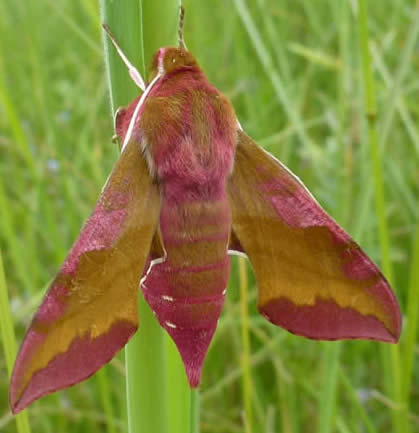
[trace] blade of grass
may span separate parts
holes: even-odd
[[[57,6],[57,3],[51,0],[44,0],[58,16],[66,26],[68,26],[70,30],[82,40],[89,48],[98,53],[101,53],[101,46],[94,40],[90,36],[83,28],[82,26],[78,25],[77,21],[76,21],[65,11],[61,8]]]
[[[410,119],[409,113],[401,103],[400,96],[400,87],[409,69],[413,54],[411,51],[414,46],[414,42],[417,38],[417,15],[418,7],[417,5],[413,16],[413,20],[408,32],[408,43],[406,43],[402,51],[401,57],[403,60],[399,65],[396,74],[397,79],[395,84],[392,85],[390,93],[395,96],[388,96],[384,115],[387,120],[387,124],[393,124],[393,116],[394,110],[393,105],[399,105],[399,114],[405,125],[410,138],[414,146],[417,155],[419,152],[419,138],[413,122]],[[380,154],[386,153],[388,140],[390,134],[391,128],[386,128],[386,134],[383,134],[380,140],[379,150]],[[384,73],[383,64],[378,56],[378,50],[372,50],[372,53],[375,57],[375,63],[379,72],[382,74]],[[372,194],[372,186],[369,182],[366,186],[368,199],[370,201]],[[389,84],[389,77],[383,76],[384,80]]]
[[[276,63],[280,69],[282,75],[284,83],[288,86],[292,85],[293,81],[289,61],[284,44],[280,38],[280,33],[281,29],[275,26],[266,0],[258,0],[257,3],[260,11],[264,16],[264,23],[268,36],[270,40],[270,44],[274,50],[276,59]]]
[[[245,429],[246,433],[252,433],[253,429],[252,404],[252,386],[250,362],[249,322],[248,321],[248,302],[247,295],[248,287],[247,268],[246,259],[240,257],[238,261],[239,269],[240,293],[241,319],[242,354],[241,361],[243,373],[242,378],[242,392],[245,410],[244,419]]]
[[[200,401],[199,390],[195,389],[190,392],[190,399],[191,397],[190,406],[190,433],[199,433],[200,407]],[[181,429],[179,432],[180,433]]]
[[[368,6],[367,0],[358,0],[359,11],[358,18],[359,22],[360,46],[360,50],[362,58],[362,68],[366,116],[367,117],[368,139],[370,150],[370,156],[371,170],[373,177],[380,246],[383,270],[391,285],[393,279],[393,275],[390,257],[390,245],[386,216],[386,212],[384,188],[384,183],[382,173],[382,162],[378,144],[377,129],[377,106],[375,85],[371,67],[371,59],[369,49]],[[393,399],[396,403],[401,403],[401,378],[400,374],[401,370],[400,358],[398,346],[393,345],[390,349],[383,347],[382,353],[385,369],[384,374],[388,377],[392,387],[391,391]],[[406,414],[404,410],[392,411],[393,427],[395,432],[402,433],[408,433],[409,429]],[[391,358],[391,366],[388,365],[387,359],[390,354]]]
[[[7,242],[9,255],[17,272],[18,277],[25,289],[30,290],[33,284],[31,278],[26,269],[25,264],[21,259],[24,254],[22,244],[18,241],[18,237],[16,235],[16,230],[14,226],[13,213],[7,196],[6,195],[2,179],[0,179],[0,224],[1,232]]]
[[[291,121],[295,126],[296,133],[303,145],[310,153],[315,163],[320,156],[319,149],[308,136],[304,128],[304,124],[289,95],[281,78],[277,72],[270,55],[251,16],[245,0],[234,0],[234,4],[255,49],[257,55],[265,70],[266,74],[270,80],[278,98]]]
[[[419,157],[419,135],[415,127],[415,122],[410,113],[402,96],[399,93],[397,101],[389,99],[389,104],[393,105],[396,102],[398,113],[403,123],[409,138],[413,145],[417,157]],[[374,59],[374,63],[376,67],[387,87],[393,86],[393,77],[391,76],[382,56],[374,44],[371,51]],[[381,148],[385,148],[389,134],[389,133],[382,136],[382,141]]]
[[[3,265],[1,249],[0,251],[0,323],[3,347],[5,356],[8,373],[10,378],[12,371],[16,353],[16,342],[11,314],[6,282]],[[27,411],[25,410],[16,416],[17,432],[20,433],[30,433],[29,421],[28,420]]]
[[[289,381],[284,380],[281,374],[277,371],[278,391],[279,395],[278,396],[279,400],[278,409],[280,418],[281,432],[284,433],[296,433],[298,430],[297,422],[298,418],[294,410],[295,398],[295,393],[293,389],[293,382],[289,383]],[[275,367],[277,364],[275,362]],[[275,369],[278,370],[278,367]]]
[[[407,39],[401,52],[400,59],[396,73],[394,77],[391,90],[388,95],[385,105],[386,109],[383,115],[382,121],[380,124],[381,137],[380,135],[380,148],[382,149],[387,141],[393,128],[393,120],[396,109],[399,102],[402,84],[411,66],[412,55],[417,46],[417,42],[419,35],[419,6],[414,11],[411,24],[407,33]]]
[[[405,337],[403,357],[403,373],[402,371],[403,399],[407,410],[409,410],[409,393],[413,385],[412,381],[413,375],[413,368],[415,355],[415,347],[417,339],[419,314],[419,228],[419,219],[418,219],[413,247],[413,254],[409,273],[410,275],[408,287],[407,312],[407,328],[405,331]]]
[[[239,381],[242,375],[242,371],[241,367],[237,367],[229,373],[222,378],[215,384],[210,388],[202,393],[202,401],[206,402],[207,401],[212,398],[215,398],[223,392],[225,392],[225,389],[232,385],[236,380]],[[262,349],[252,355],[250,359],[250,366],[255,367],[263,362],[272,355],[273,351],[277,350],[276,346],[284,340],[284,334],[279,333],[276,337],[271,339],[268,343],[264,345]]]
[[[338,76],[338,114],[339,118],[338,137],[341,155],[340,160],[336,161],[341,164],[343,168],[343,175],[340,179],[342,186],[338,191],[339,195],[336,199],[339,205],[340,213],[338,220],[343,224],[346,225],[347,210],[352,208],[351,181],[351,158],[348,158],[344,137],[344,128],[346,120],[347,107],[346,82],[349,73],[348,69],[348,49],[349,27],[348,6],[346,0],[341,1],[338,5],[332,0],[331,8],[335,7],[335,16],[339,23],[339,55],[342,65],[341,72]],[[327,433],[333,430],[336,409],[338,398],[338,370],[343,344],[340,342],[325,343],[325,352],[323,362],[322,390],[319,395],[319,418],[317,429],[318,433]]]
[[[37,171],[36,162],[32,153],[31,152],[22,127],[19,115],[16,111],[15,106],[12,101],[11,96],[8,91],[3,79],[3,66],[0,62],[0,105],[3,105],[4,114],[7,118],[14,142],[34,177],[37,177]]]
[[[99,386],[103,408],[104,413],[106,420],[106,429],[107,433],[116,433],[116,429],[114,421],[114,416],[112,403],[111,398],[111,393],[108,378],[107,371],[108,367],[106,366],[97,372],[97,378],[99,382]]]
[[[332,431],[335,410],[337,402],[337,389],[338,369],[342,343],[338,342],[333,343],[327,342],[322,344],[325,345],[325,350],[323,362],[323,372],[322,385],[323,389],[319,395],[318,406],[319,404],[319,418],[317,432],[320,433],[327,433]]]
[[[369,416],[367,411],[364,407],[361,402],[358,394],[352,385],[350,380],[341,368],[339,370],[339,377],[353,404],[355,412],[363,422],[368,433],[377,433],[377,430],[375,429],[370,417]]]
[[[167,336],[166,343],[168,370],[168,418],[169,432],[172,433],[184,432],[186,428],[185,420],[190,419],[190,405],[191,401],[190,390],[183,364],[175,344],[171,338]]]
[[[149,432],[168,433],[167,380],[165,342],[163,332],[140,292],[139,303],[140,329],[128,344],[125,352],[126,360],[126,371],[128,418],[128,433],[145,433]]]

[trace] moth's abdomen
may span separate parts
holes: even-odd
[[[143,140],[144,152],[149,162],[150,172],[160,186],[163,203],[160,216],[160,228],[166,255],[164,259],[155,261],[143,279],[142,288],[146,299],[161,324],[173,338],[183,359],[190,386],[199,386],[202,364],[221,312],[230,269],[230,263],[227,253],[231,222],[231,214],[226,193],[227,180],[232,171],[237,133],[237,123],[233,108],[227,99],[210,84],[200,70],[184,70],[158,82],[145,103],[139,126],[139,133]]]
[[[202,363],[218,321],[224,300],[230,267],[230,263],[227,251],[231,222],[229,205],[224,194],[213,199],[186,201],[166,200],[162,207],[160,220],[162,237],[166,253],[165,261],[156,261],[143,280],[142,288],[146,299],[160,323],[168,332],[175,342],[184,361],[189,381],[192,386],[199,386]]]

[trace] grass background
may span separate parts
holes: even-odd
[[[369,1],[370,48],[377,95],[377,126],[385,196],[385,217],[389,227],[390,274],[404,313],[404,329],[400,346],[393,347],[371,342],[320,343],[293,336],[267,323],[256,311],[256,290],[251,272],[242,272],[236,259],[229,283],[227,302],[204,367],[201,395],[201,432],[243,432],[243,407],[251,407],[252,416],[246,431],[263,432],[419,432],[419,375],[416,330],[419,283],[419,41],[419,4],[413,0]],[[113,133],[103,55],[98,4],[92,0],[40,0],[36,2],[0,2],[0,243],[14,324],[19,341],[50,280],[58,269],[92,207],[118,154],[118,146],[110,141]],[[200,1],[186,0],[186,42],[214,84],[232,100],[242,125],[254,139],[282,160],[303,180],[326,209],[354,236],[377,263],[382,260],[366,121],[358,23],[358,2],[347,0],[216,0]],[[95,376],[76,387],[45,398],[30,407],[29,418],[32,432],[126,432],[126,413],[123,352]],[[17,431],[7,403],[8,382],[5,357],[0,354],[0,431],[8,433]],[[249,353],[242,334],[243,307],[240,303],[240,288],[248,276],[248,299]],[[242,367],[246,358],[250,367],[250,384],[243,380]]]

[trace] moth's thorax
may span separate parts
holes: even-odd
[[[226,179],[231,172],[233,163],[237,129],[236,117],[232,105],[220,92],[209,83],[201,70],[197,67],[164,77],[158,81],[145,102],[139,126],[153,172],[161,181],[186,188],[203,187],[208,184],[215,185],[221,182],[224,186]]]
[[[179,81],[179,75],[181,79],[186,75],[191,74],[198,75],[206,80],[193,55],[184,49],[172,47],[162,47],[154,55],[148,84],[143,94],[138,96],[127,108],[118,109],[115,118],[115,125],[116,133],[124,144],[128,135],[128,142],[131,138],[138,139],[138,132],[139,121],[144,111],[144,103],[149,97],[155,87],[162,87],[162,83],[167,89],[167,82],[171,83]],[[129,127],[132,122],[132,128]]]
[[[187,194],[193,196],[201,191],[207,191],[207,197],[216,197],[225,187],[226,180],[232,171],[237,133],[237,120],[232,106],[228,99],[209,83],[205,75],[191,54],[183,49],[169,47],[160,49],[154,56],[150,87],[144,102],[138,105],[141,100],[139,96],[126,110],[120,110],[116,119],[116,128],[118,136],[125,142],[125,137],[134,116],[135,110],[139,107],[131,137],[139,143],[149,166],[150,174],[165,185],[165,193],[174,197],[180,194]]]

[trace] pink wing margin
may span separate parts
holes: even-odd
[[[253,267],[257,281],[259,310],[265,318],[295,334],[310,338],[327,340],[361,338],[390,342],[398,342],[401,328],[401,317],[397,301],[388,283],[377,267],[351,238],[319,205],[301,182],[285,167],[251,140],[244,132],[239,131],[234,170],[228,186],[228,190],[232,213],[232,234],[229,249],[246,253]]]
[[[158,187],[152,182],[138,142],[132,140],[123,152],[102,192],[94,211],[86,223],[57,276],[51,285],[26,334],[15,364],[9,390],[10,403],[13,413],[17,413],[35,400],[45,395],[70,386],[90,376],[111,359],[127,342],[138,328],[137,301],[139,283],[149,252],[159,215],[160,197]]]

